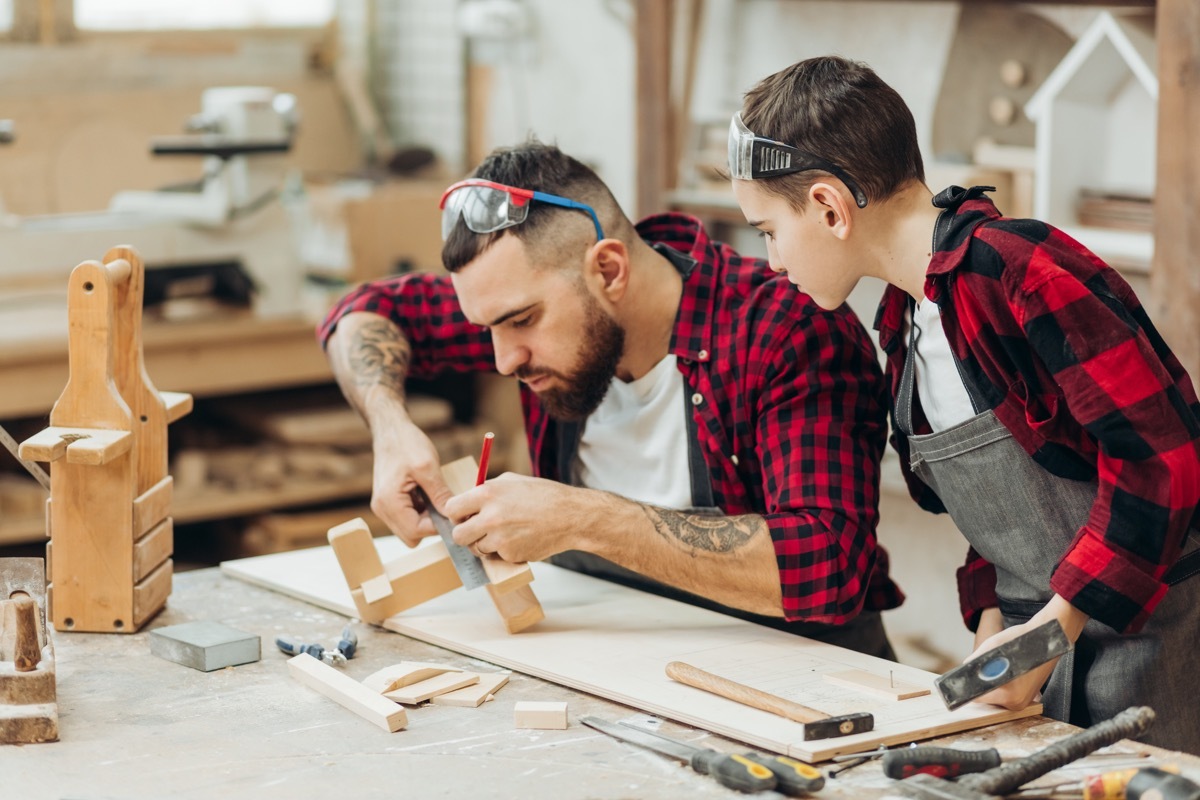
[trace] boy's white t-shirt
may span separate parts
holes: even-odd
[[[951,349],[943,328],[939,305],[927,299],[917,305],[913,315],[913,323],[918,331],[914,357],[915,387],[926,417],[934,433],[946,430],[970,419],[976,415],[964,383],[955,363]]]
[[[688,452],[689,438],[685,416],[683,375],[678,371],[676,356],[668,355],[642,377],[627,383],[615,377],[599,407],[587,419],[578,445],[577,458],[578,477],[582,486],[608,491],[632,500],[670,509],[687,509],[693,506]]]

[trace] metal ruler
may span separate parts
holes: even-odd
[[[50,478],[47,472],[35,463],[19,457],[19,446],[15,439],[0,425],[0,440],[16,460],[48,491],[50,490]]]
[[[449,553],[452,562],[465,588],[469,590],[478,588],[491,582],[482,566],[481,560],[465,547],[457,544],[452,537],[453,525],[447,518],[436,510],[431,503],[427,507],[428,512]]]

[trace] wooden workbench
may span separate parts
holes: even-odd
[[[263,637],[263,661],[206,674],[152,656],[146,635],[56,634],[61,742],[50,744],[0,747],[0,773],[6,796],[30,798],[236,798],[285,797],[291,800],[337,797],[720,798],[743,797],[662,757],[609,738],[577,723],[578,716],[592,714],[615,720],[641,715],[634,709],[516,673],[493,701],[478,709],[427,706],[408,710],[409,728],[390,735],[291,679],[272,639],[279,634],[332,644],[346,619],[304,603],[221,576],[214,568],[177,575],[167,610],[151,623],[152,627],[204,619],[217,620]],[[358,624],[359,654],[345,669],[357,679],[399,660],[439,661],[468,668],[480,662],[392,633]],[[971,747],[998,746],[1005,755],[1025,754],[1069,732],[1068,726],[1037,717],[945,738],[938,743]],[[514,730],[512,705],[519,700],[566,700],[569,704],[570,728],[559,731]],[[819,797],[872,799],[887,796],[890,784],[873,761],[831,781]],[[722,749],[737,749],[735,743],[666,721],[661,730],[679,738]],[[1065,780],[1112,765],[1117,758],[1093,758],[1084,768],[1056,773]],[[1200,758],[1176,758],[1193,778],[1200,778]],[[1118,749],[1161,752],[1122,743]]]

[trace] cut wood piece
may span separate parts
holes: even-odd
[[[441,705],[461,707],[478,707],[488,700],[503,686],[508,682],[511,673],[505,672],[498,673],[476,673],[480,679],[477,684],[433,697],[430,702],[435,705]]]
[[[133,626],[119,626],[114,623],[115,629],[119,632],[134,632],[163,608],[172,588],[173,560],[167,559],[142,580],[133,587]]]
[[[828,672],[823,674],[823,679],[829,683],[854,689],[892,700],[904,700],[931,694],[931,689],[863,670],[850,670],[838,672]]]
[[[392,595],[393,594],[390,582],[386,574],[382,574],[363,582],[361,588],[365,602],[370,605],[374,604]]]
[[[447,672],[382,694],[382,696],[399,703],[410,705],[416,705],[438,695],[459,689],[479,683],[480,679],[477,674],[466,672]]]
[[[165,406],[167,422],[172,423],[193,411],[194,403],[192,395],[187,393],[162,391],[160,394]]]
[[[367,524],[362,518],[356,518],[329,529],[327,536],[349,588],[357,589],[366,581],[384,574],[384,568]]]
[[[491,585],[486,586],[492,600],[501,616],[506,629],[510,633],[517,633],[534,625],[545,618],[543,609],[529,584],[508,592],[501,592]]]
[[[402,707],[372,691],[350,677],[306,654],[302,654],[289,659],[288,668],[292,677],[387,731],[392,733],[407,726],[407,715]]]
[[[481,557],[482,566],[489,579],[491,585],[498,592],[503,593],[508,592],[526,585],[532,582],[533,578],[532,571],[527,562],[513,563],[507,562],[492,553]]]
[[[148,490],[134,500],[133,520],[135,537],[140,537],[165,518],[169,513],[174,491],[174,482],[171,476],[166,476]]]
[[[381,694],[414,684],[436,676],[451,672],[460,673],[464,671],[459,668],[435,663],[405,661],[379,670],[362,681],[363,685]]]
[[[134,581],[140,581],[169,557],[173,551],[173,521],[169,516],[134,543]]]
[[[28,438],[19,447],[20,457],[32,461],[53,462],[65,456],[70,463],[94,465],[105,464],[129,451],[133,443],[130,431],[77,427],[51,426]]]
[[[515,727],[519,729],[567,729],[568,725],[567,712],[567,702],[562,702],[519,701],[514,705]]]

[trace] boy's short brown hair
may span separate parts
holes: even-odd
[[[772,139],[812,153],[838,165],[858,183],[870,202],[884,201],[910,180],[924,181],[924,171],[913,116],[902,98],[867,65],[834,56],[805,59],[764,79],[746,93],[742,114],[743,123],[757,136]],[[804,208],[809,188],[824,174],[816,170],[756,180],[765,190],[788,200],[795,207]]]

